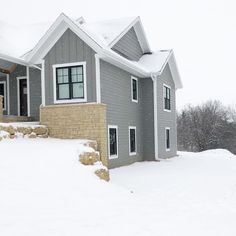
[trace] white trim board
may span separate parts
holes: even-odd
[[[118,132],[118,126],[116,125],[108,125],[108,155],[109,159],[114,159],[118,158],[119,147],[119,143],[118,138],[119,137]],[[110,155],[110,131],[109,133],[110,129],[116,129],[116,133],[117,149],[117,155]]]
[[[158,77],[156,76],[152,76],[153,84],[153,102],[154,118],[154,145],[155,159],[158,160],[158,153],[159,155],[158,150],[158,122],[157,105],[157,101],[158,97],[157,92],[157,81]]]
[[[128,138],[129,136],[129,156],[137,155],[137,137],[136,126],[129,126],[129,130],[128,128],[129,133]],[[130,140],[130,130],[133,129],[135,130],[135,152],[131,152],[130,147],[130,143],[131,145]]]
[[[100,58],[98,54],[95,54],[95,65],[96,69],[95,67],[96,71],[96,97],[97,103],[101,103],[101,88],[100,73]]]
[[[6,105],[7,107],[7,101],[6,103],[8,95],[7,94],[6,85],[6,81],[0,81],[0,84],[3,84],[4,92],[4,97],[3,95],[4,99],[4,106],[3,111],[6,111],[7,109]]]
[[[26,79],[27,83],[27,87],[28,88],[28,82],[27,77],[28,76],[23,76],[19,77],[16,77],[17,81],[17,112],[19,117],[20,115],[20,90],[19,81],[23,79]],[[28,93],[28,90],[29,89],[27,89],[27,92]],[[27,94],[27,96],[28,98],[28,94]],[[27,98],[27,102],[28,102],[28,100]],[[28,115],[28,110],[27,113]]]
[[[63,64],[56,64],[52,65],[53,69],[53,90],[54,104],[65,104],[78,103],[87,102],[87,86],[86,69],[86,62],[84,61],[82,62],[67,63]],[[83,76],[84,84],[84,98],[82,99],[73,99],[57,100],[57,96],[56,91],[57,93],[56,86],[56,69],[62,67],[80,66],[82,65],[83,67],[83,72],[84,78]]]
[[[10,115],[10,86],[9,75],[8,73],[6,78],[7,82],[7,114]]]

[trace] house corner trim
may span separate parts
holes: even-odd
[[[157,75],[153,75],[151,76],[153,83],[153,101],[154,117],[154,148],[155,158],[157,161],[158,157],[158,122],[157,105],[157,80],[158,76]]]

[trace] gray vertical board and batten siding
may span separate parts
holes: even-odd
[[[157,83],[157,103],[158,131],[158,157],[161,158],[167,158],[171,157],[176,156],[177,152],[177,137],[176,116],[176,93],[175,84],[172,77],[170,69],[168,64],[167,64],[162,73],[158,78]],[[164,83],[165,84],[171,87],[171,111],[169,112],[164,110],[163,88]],[[166,151],[166,147],[165,130],[166,126],[170,128],[170,151]]]
[[[31,116],[33,120],[39,120],[39,112],[40,106],[42,102],[41,95],[41,72],[39,69],[33,68],[29,68],[29,76],[30,94],[30,116]]]
[[[112,49],[121,55],[129,59],[130,60],[138,61],[143,54],[141,47],[134,29],[133,27],[112,47]]]
[[[53,67],[51,67],[55,64],[61,64],[68,63],[81,62],[86,61],[86,67],[87,89],[87,102],[96,102],[96,90],[95,67],[95,51],[91,48],[74,33],[69,29],[68,29],[55,44],[47,54],[44,59],[45,59],[45,87],[46,105],[54,105],[54,101]]]
[[[9,75],[9,86],[10,92],[10,115],[18,116],[18,102],[17,93],[18,95],[17,88],[17,77],[27,76],[26,75],[26,67],[22,65],[17,65],[16,69]]]

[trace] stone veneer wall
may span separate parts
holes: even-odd
[[[40,108],[40,123],[47,126],[49,130],[49,136],[51,137],[67,139],[85,139],[96,140],[98,144],[98,151],[100,151],[101,159],[104,165],[108,166],[107,153],[107,135],[106,112],[106,105],[100,104],[91,103],[89,104],[77,104],[59,105],[55,105],[45,106]]]
[[[0,95],[0,122],[3,122],[3,96]]]

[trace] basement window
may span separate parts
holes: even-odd
[[[108,127],[108,138],[109,138],[108,142],[109,159],[119,158],[118,157],[118,126],[110,125]]]
[[[137,144],[136,143],[136,127],[132,126],[129,126],[129,155],[136,155]]]
[[[166,147],[166,151],[170,151],[170,128],[165,128],[165,139]]]

